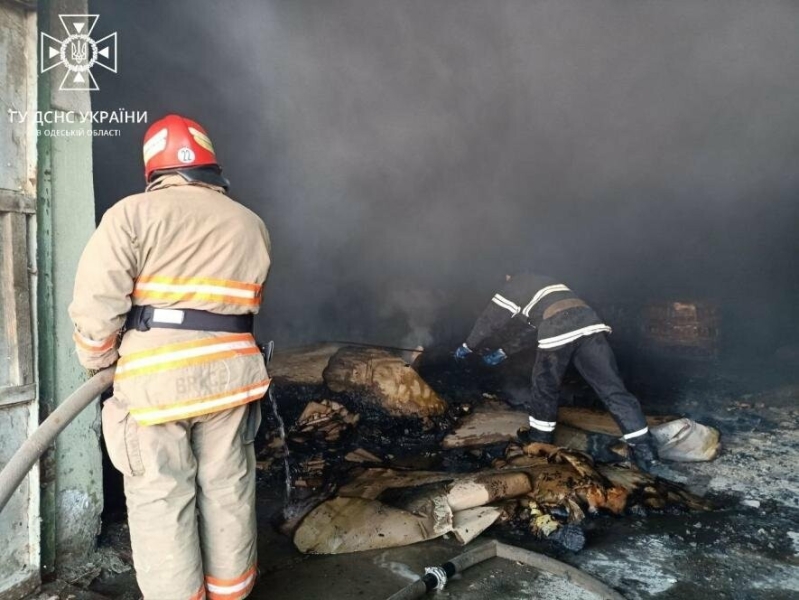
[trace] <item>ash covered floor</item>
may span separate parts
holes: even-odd
[[[596,517],[585,520],[586,548],[575,554],[545,540],[535,540],[502,527],[489,529],[482,537],[492,537],[553,556],[588,572],[631,599],[799,599],[799,434],[796,427],[799,410],[799,382],[791,364],[781,366],[709,362],[659,361],[632,365],[627,379],[647,411],[682,414],[721,429],[724,452],[714,461],[706,463],[664,463],[656,469],[659,476],[683,483],[694,492],[714,499],[721,508],[709,513],[685,512]],[[331,556],[304,556],[295,549],[290,538],[274,530],[283,508],[283,481],[261,471],[259,475],[259,549],[261,577],[251,597],[258,599],[293,599],[328,598],[338,600],[389,597],[429,566],[437,565],[465,550],[452,539],[440,539],[400,548]],[[562,580],[521,565],[493,559],[456,577],[437,597],[470,599],[497,597],[513,599],[593,597]],[[65,592],[52,588],[40,598],[73,597],[77,600],[104,597],[132,600],[139,597],[131,571],[119,573],[130,558],[124,523],[118,522],[107,527],[97,562],[71,578],[74,586]]]

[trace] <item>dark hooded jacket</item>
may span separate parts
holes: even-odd
[[[512,277],[494,297],[478,318],[466,342],[472,350],[501,347],[509,353],[519,349],[519,340],[535,332],[539,349],[558,348],[574,341],[581,337],[611,330],[588,305],[566,286],[549,277],[527,273],[522,273]]]

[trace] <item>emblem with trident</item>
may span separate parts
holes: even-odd
[[[92,32],[99,18],[97,14],[71,14],[58,16],[67,35],[60,40],[42,31],[40,39],[40,72],[44,73],[60,65],[64,67],[66,72],[59,88],[63,91],[90,91],[99,89],[91,69],[96,65],[114,73],[117,73],[117,34],[113,33],[97,40],[93,39]]]
[[[72,63],[77,64],[85,62],[88,56],[88,41],[78,39],[72,41],[70,45]]]

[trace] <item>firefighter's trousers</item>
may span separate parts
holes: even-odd
[[[623,434],[638,433],[645,433],[647,426],[639,402],[626,388],[620,376],[614,355],[604,333],[599,333],[578,339],[564,346],[550,350],[538,349],[532,373],[532,389],[528,408],[531,418],[531,426],[545,431],[554,429],[557,418],[560,388],[568,365],[572,361],[580,374],[593,389],[609,411],[619,426]]]
[[[112,398],[103,407],[103,431],[111,462],[123,473],[136,578],[145,600],[235,600],[247,597],[256,581],[255,466],[253,441],[260,419],[260,406],[258,402],[184,420],[149,426],[139,426],[119,400]]]

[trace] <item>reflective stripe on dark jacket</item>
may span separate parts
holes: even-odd
[[[514,276],[494,297],[478,318],[466,342],[470,348],[495,347],[504,339],[511,339],[520,334],[522,329],[532,326],[537,329],[538,346],[543,349],[560,347],[584,336],[602,332],[611,332],[610,328],[602,322],[595,312],[565,285],[549,277],[531,274],[520,274]]]

